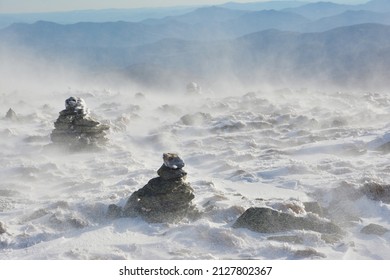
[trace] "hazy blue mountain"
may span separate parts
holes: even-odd
[[[123,73],[139,82],[160,85],[160,78],[164,77],[163,83],[175,82],[179,80],[183,83],[186,77],[196,77],[201,81],[209,83],[219,80],[229,80],[236,79],[247,85],[264,82],[279,85],[309,86],[314,84],[325,86],[336,85],[341,87],[348,86],[373,88],[388,83],[390,76],[390,27],[376,24],[365,24],[334,29],[326,32],[316,33],[300,33],[269,30],[247,35],[238,39],[224,42],[210,46],[204,43],[195,42],[175,41],[175,48],[181,51],[168,52],[169,44],[166,40],[163,55],[158,54],[159,44],[155,43],[148,48],[149,58],[154,58],[135,64],[129,65]],[[166,56],[167,52],[172,55]]]
[[[312,3],[295,8],[289,8],[282,10],[288,12],[292,12],[313,20],[319,19],[325,17],[333,16],[344,12],[348,10],[353,9],[353,5],[346,5],[338,4],[330,2],[319,2],[315,3]]]
[[[302,16],[292,13],[285,12],[273,10],[265,10],[261,11],[248,13],[233,20],[224,23],[227,30],[229,30],[237,35],[243,35],[259,31],[270,29],[276,29],[288,31],[299,30],[301,29],[303,25],[309,23],[308,19]]]
[[[338,15],[347,11],[358,11],[362,10],[367,11],[379,12],[381,13],[390,12],[390,0],[373,0],[364,4],[356,5],[348,5],[338,4],[331,2],[320,2],[312,3],[297,7],[284,9],[283,11],[292,12],[313,20],[317,20],[325,17],[329,17],[333,16]]]
[[[239,39],[241,45],[237,49],[245,45],[246,53],[239,52],[238,58],[241,62],[236,65],[243,65],[240,56],[251,54],[246,67],[257,69],[257,73],[261,73],[274,82],[286,80],[291,83],[295,82],[302,83],[310,82],[341,85],[341,86],[352,85],[364,86],[369,84],[374,85],[379,82],[386,83],[389,77],[390,65],[390,27],[376,24],[365,24],[347,27],[343,27],[320,33],[304,33],[297,34],[274,31],[251,34]],[[250,81],[250,76],[240,78]],[[251,77],[257,79],[258,75]],[[261,66],[264,62],[266,67]]]
[[[300,15],[283,11],[267,10],[254,12],[248,11],[235,11],[219,7],[209,7],[196,10],[184,16],[170,17],[153,22],[139,22],[81,23],[65,25],[41,21],[31,24],[14,24],[0,31],[0,40],[3,46],[22,48],[49,62],[63,60],[85,68],[92,72],[106,73],[110,72],[144,83],[159,85],[179,82],[184,83],[194,79],[211,83],[220,79],[237,80],[246,84],[261,82],[277,84],[296,84],[301,85],[313,83],[368,86],[390,80],[390,26],[375,24],[363,24],[337,28],[324,32],[310,33],[292,32],[304,28],[313,28],[313,31],[331,28],[336,24],[345,25],[375,20],[388,23],[388,14],[365,11],[350,11],[316,21],[311,21]]]
[[[51,46],[71,47],[124,47],[140,45],[151,43],[167,38],[206,41],[212,41],[226,39],[232,39],[247,34],[272,28],[284,30],[298,30],[309,21],[301,16],[292,13],[270,10],[255,12],[235,11],[223,8],[210,7],[198,9],[184,16],[170,17],[158,20],[135,23],[129,22],[119,22],[95,23],[85,22],[67,25],[41,21],[31,24],[14,24],[0,31],[0,35],[6,41],[12,39],[19,44],[33,45],[47,48]]]
[[[150,26],[137,23],[125,22],[91,23],[80,23],[65,25],[50,22],[40,21],[33,24],[14,24],[0,31],[0,35],[5,41],[13,40],[15,43],[33,46],[51,47],[116,47],[118,48],[145,44],[157,41],[162,39],[176,36],[181,37],[181,34],[186,34],[188,30],[184,24],[172,24],[168,23],[157,26]]]
[[[181,22],[189,24],[203,24],[213,22],[222,22],[230,20],[246,14],[246,11],[240,11],[223,8],[215,6],[205,7],[197,9],[189,13],[173,17],[175,20]]]
[[[390,1],[386,0],[372,0],[365,4],[361,5],[357,5],[357,9],[361,9],[379,12],[390,12]]]
[[[314,22],[310,22],[304,30],[307,31],[316,32],[329,30],[338,27],[347,26],[365,23],[377,23],[381,24],[390,25],[390,12],[384,13],[380,13],[376,12],[359,10],[360,11],[347,11],[338,15],[329,17],[322,18]]]
[[[187,13],[194,10],[199,7],[191,6],[185,7],[152,8],[126,9],[116,9],[94,10],[84,10],[60,12],[38,13],[5,14],[0,12],[0,28],[3,28],[13,23],[33,23],[37,21],[46,21],[64,24],[71,24],[81,22],[114,22],[118,21],[137,22],[151,18],[161,18],[169,16],[174,16]]]
[[[244,3],[230,2],[220,5],[220,7],[237,10],[255,11],[266,10],[279,10],[289,8],[293,8],[302,6],[309,3],[310,2],[296,1],[270,1],[266,2],[256,2]]]
[[[170,23],[175,24],[185,23],[188,28],[187,36],[174,36],[177,38],[186,39],[203,40],[230,39],[258,31],[269,29],[294,30],[300,30],[309,20],[297,14],[273,10],[253,11],[240,11],[212,6],[214,7],[201,8],[184,15],[173,17],[169,17],[162,19],[142,21],[142,23],[150,25],[158,25]]]

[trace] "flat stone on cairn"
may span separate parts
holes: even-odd
[[[184,162],[177,154],[168,153],[163,155],[164,163],[157,172],[159,176],[150,180],[144,187],[134,192],[129,198],[123,209],[119,211],[120,206],[110,205],[107,216],[112,217],[124,216],[127,217],[140,217],[149,222],[175,222],[179,221],[185,217],[193,217],[197,212],[191,202],[194,198],[193,190],[189,183],[185,182],[187,173],[183,170]]]
[[[58,118],[54,124],[55,128],[50,135],[53,143],[68,147],[72,150],[82,150],[88,148],[97,148],[107,143],[106,132],[110,129],[108,125],[101,124],[100,122],[95,120],[89,115],[89,111],[84,100],[78,97],[71,97],[65,100],[65,109],[60,112]]]

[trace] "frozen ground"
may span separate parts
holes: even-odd
[[[341,204],[339,223],[347,233],[343,239],[325,243],[318,233],[307,231],[296,231],[292,233],[264,234],[232,228],[232,224],[243,211],[252,206],[268,206],[276,208],[287,201],[298,204],[302,202],[316,200],[324,207],[330,207],[337,198],[333,190],[341,186],[357,188],[368,182],[389,183],[390,162],[387,155],[375,150],[378,145],[389,140],[390,96],[386,93],[342,92],[338,93],[303,90],[266,90],[250,93],[237,91],[233,94],[217,92],[195,96],[166,93],[135,95],[136,91],[81,88],[64,90],[60,88],[55,91],[4,90],[0,96],[0,111],[3,116],[12,107],[20,118],[16,121],[0,119],[0,220],[8,231],[0,236],[0,259],[298,259],[303,257],[334,259],[390,259],[390,233],[379,236],[359,233],[362,227],[374,222],[390,229],[390,205],[363,197],[353,201],[346,196]],[[194,222],[183,221],[177,224],[149,224],[138,218],[106,219],[105,213],[109,204],[123,205],[130,194],[148,182],[162,163],[162,152],[178,152],[186,162],[187,180],[194,188],[196,197],[194,203],[205,213],[204,217]],[[111,125],[110,145],[102,152],[70,154],[46,149],[54,123],[68,96],[81,96],[96,118]],[[293,243],[268,240],[270,236],[292,234],[299,237],[302,242]],[[298,253],[311,248],[318,253],[306,256]],[[354,222],[343,220],[345,214],[356,217]]]

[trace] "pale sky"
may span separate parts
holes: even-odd
[[[154,7],[178,6],[195,5],[207,5],[220,4],[228,2],[258,2],[271,1],[269,0],[181,0],[183,1],[177,0],[0,0],[0,13],[15,13],[38,12],[66,11],[73,10],[97,9],[118,8],[131,8]],[[326,0],[334,3],[359,4],[367,2],[370,0]],[[314,2],[325,1],[325,0],[302,0],[308,2]]]

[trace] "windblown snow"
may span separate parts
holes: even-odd
[[[386,93],[350,92],[326,92],[304,89],[261,90],[248,93],[237,90],[235,94],[204,92],[200,95],[187,95],[184,85],[182,93],[161,93],[145,92],[138,94],[130,89],[112,90],[87,88],[48,90],[36,93],[25,90],[2,92],[0,96],[0,111],[4,116],[11,107],[18,118],[0,120],[0,221],[5,231],[0,237],[0,259],[286,259],[309,258],[334,259],[390,259],[390,234],[368,235],[359,231],[371,222],[390,229],[390,205],[364,196],[354,200],[335,191],[344,186],[356,189],[370,182],[388,184],[390,165],[388,154],[376,149],[390,140],[390,96]],[[194,205],[205,214],[196,221],[184,220],[176,224],[148,223],[139,218],[106,219],[108,204],[124,205],[128,197],[155,176],[165,152],[179,153],[186,163],[187,179],[195,193]],[[235,220],[250,206],[263,206],[286,211],[282,206],[286,203],[299,205],[308,201],[318,201],[322,207],[333,210],[333,218],[346,232],[344,237],[335,241],[324,240],[318,232],[298,231],[269,234],[231,227]],[[103,123],[110,125],[109,144],[106,149],[96,152],[67,153],[46,148],[51,142],[49,136],[59,112],[64,109],[64,100],[71,96],[78,96],[84,99],[94,117]],[[273,236],[295,236],[295,240],[277,238]],[[334,203],[339,199],[343,199],[342,203]]]

